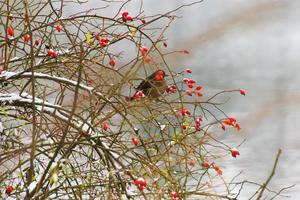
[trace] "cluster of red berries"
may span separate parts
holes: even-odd
[[[95,39],[96,37],[96,41],[97,39],[101,47],[106,47],[108,45],[109,41],[110,40],[106,37],[101,38],[99,35],[96,35]]]
[[[241,129],[240,124],[236,122],[236,118],[234,117],[228,117],[227,119],[223,120],[222,125],[221,123],[221,127],[224,131],[226,129],[225,125],[231,126],[235,128],[239,131]]]
[[[190,116],[191,115],[190,111],[186,108],[182,108],[180,111],[181,115],[184,116]]]
[[[7,35],[11,37],[15,36],[14,35],[14,29],[12,27],[8,27],[7,30]],[[23,38],[25,42],[29,42],[30,40],[30,36],[29,34],[25,34],[23,37]],[[59,32],[63,31],[62,30],[62,26],[60,25],[58,25],[54,28]],[[36,40],[35,43],[36,46],[39,45],[39,40]]]
[[[140,191],[143,191],[144,189],[148,184],[144,178],[141,177],[137,179],[132,182],[137,186]]]
[[[188,89],[185,91],[186,95],[191,96],[192,96],[194,92],[197,96],[201,97],[202,96],[204,95],[199,91],[202,89],[202,86],[199,85],[194,88],[195,80],[186,78],[183,78],[183,82],[188,85],[186,86],[191,89],[195,88],[194,89],[194,91],[192,91]],[[192,70],[190,69],[186,69],[186,73],[190,74],[191,72],[192,74]]]
[[[219,167],[221,166],[219,166],[214,163],[213,162],[213,167],[216,172],[220,177],[223,173],[222,169]]]
[[[123,22],[132,21],[133,19],[133,17],[129,15],[130,14],[126,11],[123,11],[125,12],[121,12],[123,13],[121,14]]]
[[[200,131],[201,130],[200,125],[201,127],[202,117],[200,117],[196,119],[195,129],[198,131]]]
[[[52,49],[49,49],[47,53],[49,55],[47,56],[53,57],[57,57],[58,56],[58,52]]]
[[[58,56],[58,52],[53,50],[54,49],[49,49],[47,53],[48,56],[52,57],[56,57]],[[7,30],[7,35],[13,37],[14,35],[14,29],[12,27],[8,27]],[[25,42],[29,42],[31,38],[30,34],[25,34],[23,37],[23,38]],[[59,32],[63,31],[62,30],[62,26],[60,25],[58,25],[54,28]],[[36,39],[34,42],[35,47],[36,46],[40,45],[40,39]]]
[[[209,161],[205,160],[204,160],[202,164],[202,167],[205,169],[209,169],[212,165],[213,169],[217,172],[217,174],[221,176],[223,173],[222,169],[217,165],[215,163],[211,164],[210,163]]]
[[[177,89],[177,88],[176,84],[174,84],[170,86],[166,89],[167,94],[168,93],[175,93]]]

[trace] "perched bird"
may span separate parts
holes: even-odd
[[[131,97],[131,100],[136,99],[136,100],[143,96],[143,95],[151,99],[156,99],[162,95],[164,93],[168,86],[166,81],[165,78],[168,75],[166,75],[164,70],[159,69],[153,73],[140,83],[140,84],[137,88],[136,87],[137,91],[133,97]]]

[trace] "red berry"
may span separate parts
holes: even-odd
[[[146,47],[141,47],[140,49],[142,56],[145,56],[147,54],[148,50]]]
[[[192,73],[192,70],[190,69],[186,69],[186,73]]]
[[[190,116],[191,114],[189,110],[187,110],[186,113],[186,115]]]
[[[200,124],[196,124],[195,127],[196,131],[200,131],[201,129]]]
[[[198,90],[198,91],[202,89],[202,86],[198,86],[197,85],[196,90]]]
[[[175,90],[177,89],[177,86],[175,84],[170,87]]]
[[[55,52],[53,49],[49,49],[47,53],[49,57],[50,56],[52,56],[56,53]]]
[[[190,90],[186,90],[185,92],[188,96],[192,96],[192,92]]]
[[[134,98],[137,102],[138,101],[142,98],[146,96],[144,95],[143,91],[137,91],[134,96]]]
[[[189,89],[190,88],[193,88],[193,84],[188,84]]]
[[[24,37],[25,42],[29,42],[30,40],[30,35],[29,34],[25,34]]]
[[[35,40],[35,44],[37,47],[40,43],[40,41],[39,40]]]
[[[122,19],[125,23],[127,21],[127,17],[129,13],[127,11],[123,11],[125,12],[122,12],[121,16],[122,14]]]
[[[108,43],[109,41],[109,39],[107,37],[105,38],[100,39],[101,42]]]
[[[144,180],[139,184],[145,187],[147,186],[147,182]]]
[[[121,15],[123,16],[121,17],[127,17],[128,13],[129,14],[127,11],[123,11]]]
[[[180,111],[181,115],[184,116],[188,115],[189,116],[191,114],[189,110],[185,108],[182,108]]]
[[[112,58],[109,63],[112,67],[114,67],[116,63],[116,60]]]
[[[218,175],[221,176],[223,173],[222,169],[218,166],[215,164],[214,163],[214,168]]]
[[[131,138],[134,145],[137,146],[139,142],[139,140],[137,138],[133,137]]]
[[[139,185],[138,188],[141,192],[142,191],[144,190],[144,186]]]
[[[236,157],[240,155],[239,151],[235,148],[233,148],[230,150],[231,152],[232,157]]]
[[[210,163],[208,161],[204,161],[202,164],[202,167],[208,169],[210,167]]]
[[[52,56],[53,57],[57,57],[58,56],[58,52],[56,51],[55,50]]]
[[[194,167],[196,164],[196,160],[192,159],[189,159],[188,158],[187,163],[189,166]]]
[[[108,45],[109,39],[107,38],[100,38],[98,35],[97,39],[100,43],[101,48],[102,47],[106,47]]]
[[[62,30],[62,26],[60,25],[58,25],[55,27],[58,32],[61,32]]]
[[[127,22],[128,21],[132,21],[133,19],[133,17],[129,15],[127,16],[126,17]]]
[[[220,177],[223,173],[223,172],[220,168],[218,171],[217,169],[217,173]]]
[[[189,82],[187,83],[191,84],[195,83],[195,80],[191,79],[187,81]]]
[[[234,117],[228,117],[227,119],[223,121],[226,125],[234,126],[235,122],[236,122],[236,118]]]
[[[223,121],[226,125],[233,125],[233,121],[229,120],[231,119],[227,119]]]
[[[238,131],[240,131],[241,128],[239,123],[235,123],[234,126],[237,130]]]
[[[199,96],[200,97],[204,95],[202,93],[197,91],[196,93],[198,97]]]
[[[95,36],[96,40],[100,41],[101,39],[99,35],[97,35]]]
[[[142,186],[144,190],[144,187],[148,186],[147,185],[147,183],[144,178],[141,177],[139,178],[135,180],[134,179],[134,184],[138,186]]]
[[[200,115],[200,117],[196,119],[196,123],[199,123],[199,125],[202,120],[202,117]]]
[[[5,191],[7,195],[8,194],[11,194],[13,192],[14,188],[10,185],[8,186],[7,186]]]
[[[244,89],[240,89],[240,94],[244,96],[246,95],[246,91]]]
[[[103,128],[104,131],[107,131],[109,127],[110,126],[106,123],[104,123],[102,128]]]
[[[149,64],[151,62],[151,58],[147,57],[145,58],[144,59],[145,63]]]
[[[146,22],[146,20],[145,19],[141,19],[141,21],[144,25]]]
[[[106,47],[107,45],[107,43],[101,42],[100,45],[102,47]]]
[[[14,36],[14,29],[12,27],[8,27],[7,32],[8,35],[10,36]]]
[[[213,166],[215,170],[216,171],[217,171],[221,169],[218,165],[214,164],[213,165]]]
[[[190,82],[189,81],[189,79],[187,78],[183,78],[183,82],[186,83]]]

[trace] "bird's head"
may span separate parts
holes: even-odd
[[[155,72],[154,71],[155,79],[155,80],[160,81],[162,80],[167,76],[164,70],[160,69],[158,70]]]

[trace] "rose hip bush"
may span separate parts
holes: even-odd
[[[0,71],[0,113],[1,117],[0,184],[2,198],[23,199],[141,199],[170,199],[175,200],[193,198],[236,199],[238,195],[222,178],[224,172],[219,158],[243,156],[238,149],[239,144],[230,146],[216,139],[215,134],[233,129],[238,132],[241,128],[238,118],[226,115],[222,110],[223,103],[217,100],[219,96],[230,94],[237,98],[247,94],[244,89],[224,90],[209,96],[204,83],[193,79],[193,71],[186,67],[176,70],[165,61],[166,56],[184,56],[191,53],[187,50],[168,51],[167,39],[164,33],[172,22],[176,20],[176,12],[179,8],[161,15],[147,16],[140,12],[130,12],[126,9],[129,2],[117,2],[118,9],[112,10],[113,16],[102,16],[101,11],[111,7],[96,8],[68,16],[64,14],[64,7],[79,3],[75,1],[28,1],[14,0],[0,2],[0,46],[1,52]],[[143,94],[138,101],[129,100],[135,93],[135,87],[146,77],[157,69],[162,69],[169,75],[166,79],[168,83],[167,91],[158,99],[149,99]],[[235,188],[243,184],[234,184]]]

